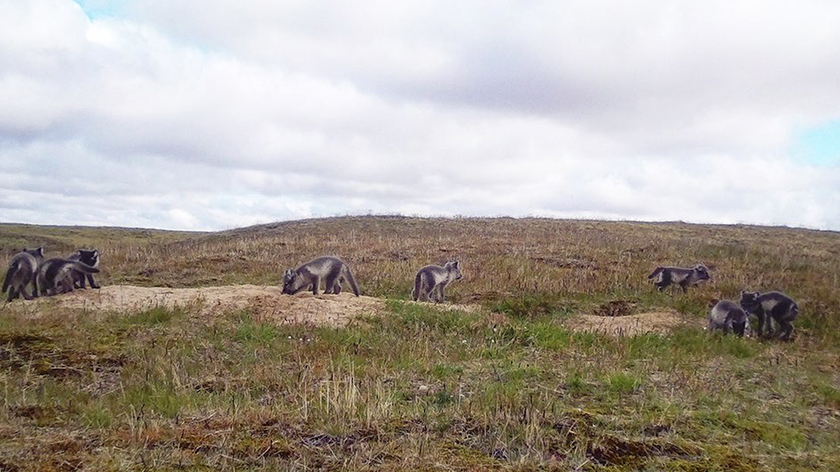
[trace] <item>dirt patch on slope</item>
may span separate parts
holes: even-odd
[[[596,308],[594,314],[600,316],[608,316],[612,317],[625,316],[633,315],[636,307],[636,303],[626,300],[613,300]]]
[[[129,314],[161,306],[171,308],[176,306],[189,308],[202,316],[214,316],[233,310],[248,309],[258,318],[279,323],[311,323],[317,325],[344,326],[351,320],[361,315],[379,315],[387,311],[384,299],[363,296],[358,297],[346,292],[336,295],[312,295],[309,291],[292,296],[283,294],[281,287],[273,286],[241,285],[193,288],[144,287],[125,285],[111,285],[97,290],[87,289],[28,302],[14,302],[6,307],[31,311],[35,317],[44,308],[52,307],[76,309],[93,312],[122,312]],[[435,304],[421,303],[439,310],[451,310],[474,312],[482,309],[477,305]]]
[[[564,326],[575,331],[599,333],[614,336],[633,336],[650,333],[666,334],[679,327],[689,325],[696,325],[697,321],[672,311],[663,311],[661,312],[651,312],[621,316],[604,316],[581,314],[568,319],[564,322]]]
[[[465,304],[443,303],[421,302],[408,301],[407,303],[429,307],[441,311],[459,311],[469,313],[479,313],[485,310],[481,305],[475,304]]]
[[[351,294],[323,295],[314,296],[310,293],[302,293],[292,296],[283,294],[280,287],[272,286],[241,285],[195,288],[138,287],[134,286],[116,285],[103,287],[97,290],[77,290],[73,292],[25,303],[29,305],[54,304],[59,307],[86,310],[97,312],[113,311],[131,313],[161,306],[168,307],[180,306],[193,308],[201,315],[212,316],[233,310],[250,309],[256,317],[282,323],[312,323],[318,325],[343,326],[358,315],[375,315],[385,312],[384,300],[365,296],[357,297]]]

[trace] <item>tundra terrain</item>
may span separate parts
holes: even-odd
[[[840,233],[790,228],[501,218],[422,218],[371,216],[293,221],[212,233],[0,224],[0,265],[23,247],[43,246],[48,257],[65,256],[82,247],[101,251],[100,290],[89,289],[33,301],[19,300],[0,306],[0,470],[487,470],[649,470],[706,471],[840,470]],[[737,299],[741,290],[782,290],[798,301],[800,308],[792,342],[725,336],[703,330],[710,299]],[[351,267],[364,295],[281,295],[282,271],[324,254],[340,255]],[[409,302],[414,274],[423,265],[460,259],[464,277],[447,288],[444,305]],[[646,277],[658,265],[692,266],[701,262],[711,268],[712,278],[682,294],[678,287],[659,293]]]

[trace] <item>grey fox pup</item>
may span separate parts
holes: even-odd
[[[780,326],[779,338],[785,340],[789,340],[793,331],[792,321],[796,319],[799,313],[799,307],[793,299],[782,293],[775,291],[765,293],[753,292],[741,292],[740,303],[741,307],[748,313],[756,315],[759,323],[758,332],[759,338],[765,334],[765,325],[768,337],[774,334],[771,318]]]
[[[8,291],[7,303],[12,301],[21,295],[27,300],[31,300],[38,296],[38,292],[37,275],[39,266],[43,260],[43,248],[39,247],[35,249],[28,250],[24,248],[23,251],[13,256],[10,262],[2,288],[4,294]],[[27,293],[26,288],[30,283],[34,286],[32,294]]]
[[[710,331],[720,330],[725,334],[732,332],[739,336],[750,335],[750,330],[749,317],[746,313],[737,303],[727,300],[713,300],[710,304],[710,310],[708,318]]]
[[[422,268],[418,271],[415,277],[414,289],[412,291],[412,297],[414,301],[432,301],[436,303],[441,303],[445,302],[444,288],[450,283],[462,278],[459,261],[449,261],[443,267],[434,265],[429,265]]]
[[[90,250],[81,249],[69,256],[66,260],[81,262],[93,268],[99,268],[100,256],[97,249]],[[74,288],[86,288],[86,278],[89,283],[91,288],[97,289],[101,287],[95,282],[92,273],[88,273],[74,269],[71,269],[71,274],[73,281]]]
[[[692,268],[670,267],[657,267],[648,277],[648,279],[654,279],[654,283],[660,292],[672,284],[679,284],[684,294],[687,290],[687,287],[697,285],[700,281],[710,279],[709,271],[707,267],[701,263]]]
[[[60,293],[65,293],[73,291],[74,287],[73,278],[73,271],[78,271],[86,274],[91,273],[98,273],[99,269],[88,265],[78,261],[58,258],[54,258],[46,261],[41,265],[38,271],[38,284],[42,295],[54,295]]]
[[[356,297],[360,295],[359,288],[347,264],[338,257],[330,256],[325,256],[317,258],[302,265],[296,269],[289,269],[284,272],[283,285],[283,293],[292,295],[311,287],[313,294],[318,296],[321,279],[325,279],[325,294],[339,294],[341,290],[341,282],[347,281]]]

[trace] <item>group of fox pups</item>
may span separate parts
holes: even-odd
[[[285,270],[283,281],[283,294],[295,294],[309,288],[316,296],[319,292],[320,281],[323,277],[325,284],[325,294],[338,294],[341,290],[341,283],[347,281],[356,297],[360,295],[358,286],[347,264],[341,259],[331,256],[325,256],[313,260],[295,269]],[[445,302],[444,288],[450,283],[462,278],[459,261],[449,261],[443,267],[435,265],[429,265],[422,268],[416,274],[414,287],[412,291],[412,298],[416,301],[441,303]]]
[[[8,303],[21,296],[28,301],[39,296],[46,296],[70,292],[77,288],[86,288],[86,279],[92,288],[99,288],[92,275],[99,272],[99,250],[79,250],[66,258],[52,258],[45,261],[42,246],[35,249],[25,249],[11,258],[3,285],[3,293],[8,292]],[[341,283],[348,283],[356,296],[360,295],[359,288],[348,265],[341,259],[331,256],[325,256],[313,260],[295,269],[286,270],[283,279],[283,294],[295,294],[306,289],[311,289],[314,295],[318,294],[322,278],[325,284],[325,294],[339,294],[341,290]],[[444,289],[449,283],[462,277],[459,261],[449,261],[443,267],[431,265],[422,268],[417,274],[413,298],[417,300],[441,303],[445,301]],[[31,283],[34,291],[30,294],[26,289]]]
[[[727,300],[712,300],[709,305],[709,329],[722,331],[726,333],[733,332],[740,336],[751,333],[749,315],[755,315],[758,320],[758,337],[773,336],[772,319],[779,327],[779,339],[789,340],[793,331],[792,323],[799,314],[799,307],[793,299],[783,293],[775,291],[763,293],[741,291],[739,303]],[[657,267],[649,276],[660,291],[673,284],[678,284],[685,293],[688,286],[693,286],[703,280],[710,279],[708,267],[699,264],[693,268],[667,267]]]
[[[94,279],[92,274],[99,272],[99,251],[80,249],[66,258],[53,258],[44,260],[43,246],[35,249],[25,249],[12,257],[3,284],[3,293],[8,292],[7,303],[21,296],[28,301],[39,296],[48,296],[72,291],[76,288],[86,288],[86,279],[92,288],[99,288]],[[33,289],[31,294],[27,292],[27,288],[31,282]]]
[[[749,313],[758,317],[758,336],[773,336],[772,318],[780,328],[779,338],[789,340],[793,330],[792,321],[798,316],[799,306],[787,295],[774,291],[765,293],[753,292],[741,292],[739,304],[726,300],[715,300],[710,304],[709,329],[733,332],[740,336],[750,332]],[[348,282],[356,297],[360,294],[358,286],[347,264],[339,258],[326,256],[312,260],[296,269],[285,270],[283,282],[283,293],[295,294],[309,288],[317,296],[322,277],[325,283],[325,294],[339,294],[344,281]],[[412,295],[413,300],[440,303],[445,301],[444,289],[450,282],[463,278],[459,261],[449,261],[443,266],[429,265],[422,268],[416,273]],[[669,267],[657,267],[649,276],[660,291],[673,284],[678,284],[685,293],[687,288],[710,278],[708,267],[699,264],[693,268]]]
[[[92,288],[99,288],[92,275],[99,272],[99,251],[81,249],[66,258],[54,258],[44,261],[43,247],[30,250],[26,249],[12,257],[3,286],[3,293],[9,290],[8,301],[12,301],[20,295],[29,300],[39,295],[50,295],[69,292],[77,288],[85,288],[86,279]],[[774,335],[771,318],[779,327],[779,337],[786,340],[790,338],[793,331],[792,321],[798,316],[799,308],[795,301],[783,293],[773,291],[768,293],[750,292],[741,292],[739,303],[726,300],[715,300],[710,304],[709,329],[735,333],[741,336],[750,332],[749,314],[758,317],[758,336]],[[295,294],[309,288],[317,296],[323,278],[326,294],[340,294],[343,283],[347,283],[356,296],[360,295],[359,287],[348,265],[338,257],[324,256],[308,262],[295,269],[285,270],[283,278],[283,294]],[[450,283],[463,278],[459,261],[449,261],[444,266],[430,265],[421,268],[415,276],[412,298],[416,301],[441,303],[445,302],[444,290]],[[658,267],[648,276],[660,291],[675,283],[685,292],[687,288],[710,278],[708,267],[699,264],[693,268],[671,267]],[[27,293],[26,288],[31,282],[34,288],[32,294]]]

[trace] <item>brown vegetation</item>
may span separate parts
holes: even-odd
[[[102,288],[29,302],[17,301],[0,309],[0,470],[236,470],[240,469],[471,470],[832,470],[839,468],[840,369],[840,234],[783,228],[521,219],[425,219],[394,217],[361,217],[289,222],[218,233],[177,233],[137,230],[0,225],[0,251],[7,256],[24,246],[45,245],[49,256],[92,246],[102,250]],[[710,298],[731,299],[744,289],[785,291],[798,301],[802,312],[791,343],[725,337],[702,330]],[[278,284],[283,270],[322,254],[338,254],[351,265],[365,296],[280,296]],[[420,266],[461,259],[465,277],[446,290],[455,308],[407,302],[414,273]],[[711,267],[713,279],[683,293],[656,291],[645,277],[657,264],[692,265],[699,261]]]

